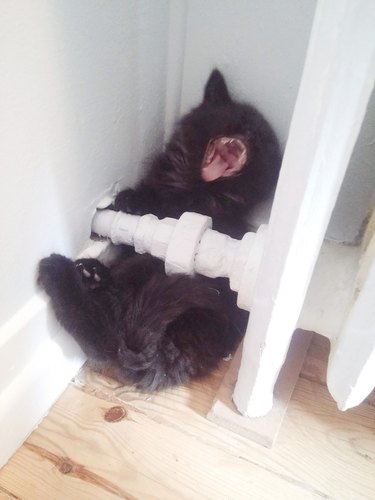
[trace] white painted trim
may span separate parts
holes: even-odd
[[[297,323],[298,328],[309,331],[314,331],[332,340],[340,334],[347,312],[351,305],[361,251],[360,247],[350,246],[331,241],[324,241],[312,277],[299,319]]]
[[[327,383],[329,391],[336,401],[340,409],[345,410],[361,403],[375,387],[375,234],[362,257],[357,279],[353,288],[351,298],[352,304],[345,319],[341,332],[334,340],[330,354],[327,373]]]
[[[42,297],[36,295],[25,304],[0,330],[0,423],[1,435],[0,458],[0,467],[4,465],[42,419],[56,400],[65,389],[71,379],[85,361],[84,355],[74,340],[57,324]]]
[[[374,57],[375,41],[374,36],[375,2],[371,0],[331,0],[318,3],[301,84],[294,112],[289,136],[271,215],[265,247],[259,270],[248,328],[244,343],[243,355],[233,399],[241,413],[252,417],[265,415],[272,407],[274,385],[286,355],[292,334],[296,325],[330,217],[363,118],[374,81]]]

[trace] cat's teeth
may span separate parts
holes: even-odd
[[[100,282],[101,280],[100,276],[96,273],[95,272],[94,279],[96,282]]]
[[[83,272],[82,270],[84,276],[87,278],[89,278],[91,276],[90,272],[85,269],[83,269]]]

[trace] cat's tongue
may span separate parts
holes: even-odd
[[[247,160],[247,151],[243,141],[237,138],[225,137],[220,137],[209,142],[206,151],[202,165],[201,174],[203,181],[208,182],[214,181],[220,178],[229,177],[238,173],[243,167]]]

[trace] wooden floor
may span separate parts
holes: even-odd
[[[125,498],[130,499],[216,499],[234,500],[247,499],[375,499],[375,399],[373,395],[362,405],[345,413],[339,413],[324,384],[327,349],[325,339],[315,336],[277,441],[272,450],[264,448],[219,427],[205,419],[216,390],[228,365],[224,361],[220,368],[206,380],[184,387],[150,396],[144,395],[84,368],[77,376],[39,427],[0,472],[0,498],[35,500],[66,499],[85,500]]]

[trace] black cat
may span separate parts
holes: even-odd
[[[281,160],[279,145],[275,135],[269,124],[255,108],[247,104],[241,104],[231,100],[223,75],[217,70],[213,70],[205,87],[203,102],[181,119],[164,151],[152,161],[144,177],[135,189],[127,189],[117,194],[113,209],[139,215],[152,213],[160,218],[169,217],[178,218],[185,211],[196,212],[213,217],[213,228],[234,237],[241,238],[246,231],[245,217],[257,202],[272,194],[277,181]]]
[[[38,281],[50,297],[55,314],[62,325],[79,343],[89,357],[115,366],[118,378],[133,381],[139,389],[152,390],[187,382],[193,377],[207,373],[224,356],[236,346],[244,330],[248,314],[236,308],[236,296],[231,292],[225,279],[210,280],[199,276],[193,277],[178,275],[170,277],[165,276],[163,263],[150,256],[129,256],[133,252],[128,250],[107,268],[92,258],[74,262],[60,255],[53,255],[40,262]],[[114,209],[138,214],[153,213],[161,218],[166,216],[179,217],[184,211],[195,211],[213,217],[214,228],[235,237],[241,237],[246,230],[244,217],[256,203],[273,191],[277,179],[280,163],[280,152],[274,133],[262,116],[251,106],[232,102],[222,75],[215,69],[207,82],[202,104],[182,118],[164,152],[155,158],[144,178],[135,190],[128,189],[118,195],[114,204]]]
[[[39,263],[38,283],[50,297],[56,317],[63,326],[77,341],[89,357],[102,363],[110,363],[120,381],[132,381],[138,389],[151,391],[189,382],[192,377],[207,374],[216,364],[236,346],[241,336],[231,316],[234,310],[227,298],[225,287],[221,288],[221,280],[210,280],[199,276],[191,277],[181,275],[165,276],[163,262],[148,255],[140,255],[129,258],[120,258],[110,269],[93,259],[82,259],[75,262],[60,255],[54,254]]]

